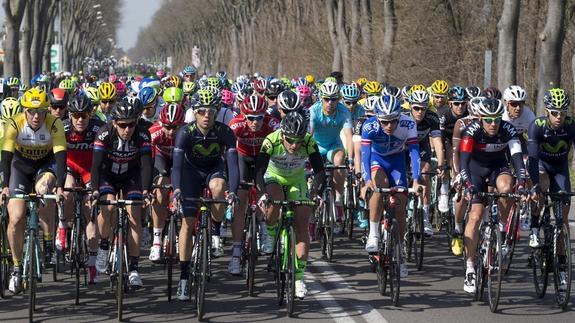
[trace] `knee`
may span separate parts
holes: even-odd
[[[216,179],[210,180],[209,187],[214,197],[219,196],[223,196],[223,194],[226,188],[225,181],[222,179]]]
[[[333,161],[334,165],[343,165],[345,160],[345,153],[341,150],[340,150],[336,152],[333,157]]]

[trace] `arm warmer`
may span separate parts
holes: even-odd
[[[141,154],[140,158],[141,176],[141,180],[142,190],[145,191],[149,191],[151,187],[152,181],[152,174],[153,162],[152,158],[151,153],[143,153],[145,154]]]
[[[93,158],[91,172],[91,185],[92,189],[97,190],[99,190],[99,186],[101,167],[105,155],[105,151],[99,150],[94,149],[93,154]]]
[[[183,150],[178,148],[174,148],[173,155],[173,165],[171,175],[171,180],[173,187],[174,190],[179,189],[181,190],[181,177],[183,168],[184,158],[184,154]]]
[[[412,178],[417,181],[419,182],[420,180],[420,161],[419,144],[415,143],[417,144],[409,144],[410,155],[412,174]]]
[[[226,158],[228,173],[228,179],[229,191],[236,195],[239,184],[239,174],[238,157],[237,148],[229,148],[226,152]]]
[[[363,139],[361,145],[361,156],[362,166],[363,178],[365,182],[367,182],[371,180],[371,165],[370,167],[371,159],[371,142],[372,141]]]
[[[528,167],[529,175],[532,181],[533,185],[539,184],[539,145],[537,141],[533,141],[529,140],[528,143],[528,153],[529,157],[528,162]]]
[[[320,153],[316,151],[309,156],[310,163],[313,169],[314,173],[314,179],[312,188],[312,192],[314,192],[314,194],[321,195],[325,188],[325,173],[323,160]]]
[[[2,187],[8,187],[9,185],[10,178],[11,174],[11,164],[13,157],[13,152],[2,150],[1,155],[2,174],[2,178],[3,182]]]
[[[265,186],[264,175],[266,171],[271,157],[267,154],[260,152],[257,157],[255,165],[255,178],[257,190],[260,192],[265,192]]]
[[[63,188],[65,183],[66,177],[66,171],[67,167],[66,163],[67,155],[65,149],[64,151],[60,151],[56,153],[55,152],[54,158],[55,156],[56,172],[56,187]]]

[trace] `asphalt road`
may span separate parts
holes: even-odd
[[[463,290],[463,261],[450,255],[444,235],[437,234],[427,242],[423,271],[417,271],[410,265],[410,276],[402,281],[399,307],[392,306],[389,296],[380,296],[377,290],[376,274],[370,272],[366,255],[358,237],[351,241],[343,237],[337,239],[333,262],[329,264],[320,259],[316,243],[313,247],[312,257],[307,276],[309,293],[305,300],[297,301],[295,317],[291,319],[286,318],[285,308],[278,307],[272,275],[266,272],[264,259],[258,266],[255,297],[248,297],[242,278],[228,276],[227,269],[230,249],[226,256],[215,261],[213,278],[208,287],[205,319],[209,322],[285,322],[289,321],[322,322],[466,322],[540,322],[547,319],[556,322],[574,322],[573,303],[564,312],[555,305],[552,285],[543,299],[536,298],[532,281],[531,269],[526,267],[528,251],[524,234],[520,242],[509,274],[504,277],[500,305],[497,314],[490,313],[487,302],[475,302]],[[82,302],[78,307],[74,305],[73,281],[67,273],[60,274],[61,280],[53,283],[50,271],[39,286],[36,319],[42,322],[99,322],[116,321],[115,298],[109,287],[107,276],[100,276],[97,284],[83,289]],[[147,259],[140,264],[145,287],[138,291],[128,294],[125,306],[125,320],[131,322],[186,322],[197,321],[191,303],[174,301],[169,304],[165,292],[165,277],[162,265],[152,265]],[[27,321],[27,304],[23,294],[0,300],[0,322]]]

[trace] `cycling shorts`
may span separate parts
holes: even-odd
[[[202,169],[188,163],[184,163],[182,170],[182,177],[181,190],[183,198],[197,198],[201,197],[202,189],[209,186],[209,182],[213,179],[219,178],[226,180],[224,163],[223,162],[210,169]],[[198,210],[198,203],[184,200],[182,204],[184,217],[192,217],[196,215]]]
[[[283,186],[287,187],[287,200],[309,200],[308,185],[305,176],[300,176],[288,178],[277,174],[272,174],[267,172],[264,176],[265,185],[274,183]]]
[[[40,175],[47,172],[52,173],[55,177],[55,162],[54,158],[49,158],[38,167],[33,168],[14,157],[11,164],[11,174],[9,184],[9,190],[11,194],[25,194],[32,193],[36,182]]]
[[[240,178],[240,189],[246,189],[250,188],[245,184],[254,182],[255,178],[255,164],[256,158],[251,156],[239,154],[238,157],[238,162]]]
[[[372,153],[370,163],[372,172],[381,169],[383,169],[388,179],[389,187],[407,187],[408,185],[406,170],[406,158],[404,153],[402,152],[396,154],[387,156],[382,156],[378,154]]]
[[[157,154],[154,158],[153,178],[157,178],[159,176],[167,177],[171,177],[172,161],[167,159],[160,154]]]
[[[102,174],[100,180],[100,185],[99,190],[101,195],[112,194],[116,196],[121,191],[125,199],[132,200],[143,200],[143,197],[141,181],[141,175],[139,169],[136,170],[131,171],[125,176],[121,178],[117,178],[109,176],[106,174]]]
[[[560,191],[571,192],[571,187],[569,169],[569,165],[567,160],[559,165],[552,165],[542,160],[539,160],[539,168],[540,172],[546,172],[549,178],[549,192],[556,192]],[[559,199],[566,204],[570,205],[570,197],[566,196]]]
[[[488,167],[477,162],[471,159],[469,163],[469,176],[471,184],[480,192],[488,192],[488,186],[496,187],[496,182],[497,178],[501,175],[512,175],[512,171],[507,163],[495,164]],[[484,199],[479,198],[475,198],[472,200],[472,204],[484,204]]]
[[[318,142],[319,153],[326,159],[331,163],[333,163],[333,158],[336,153],[341,150],[345,152],[344,149],[343,145],[339,142],[336,143],[329,146],[320,146]]]

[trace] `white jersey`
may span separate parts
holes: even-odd
[[[524,106],[521,115],[515,119],[511,119],[508,114],[507,110],[505,110],[502,119],[512,124],[516,129],[520,135],[526,135],[528,129],[530,124],[535,120],[535,116],[531,109],[527,106]]]

